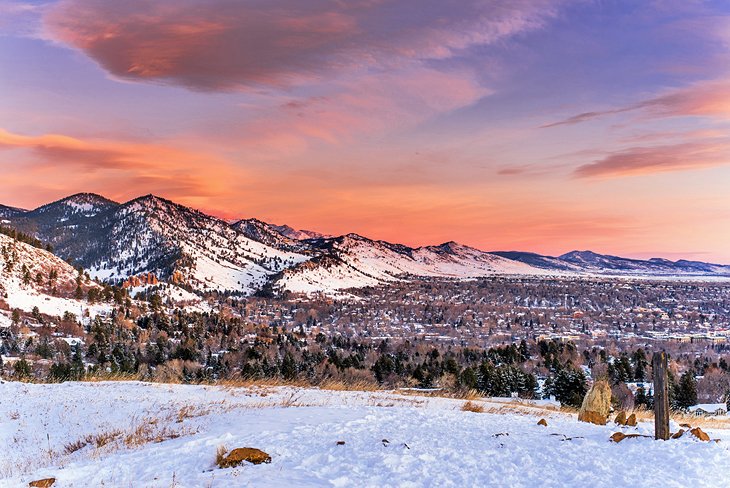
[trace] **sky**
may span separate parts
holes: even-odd
[[[351,233],[416,246],[453,240],[485,250],[524,250],[556,255],[577,249],[641,258],[661,257],[730,263],[730,2],[681,0],[159,0],[0,0],[0,203],[29,209],[77,192],[95,192],[121,202],[150,192],[227,219],[252,218],[332,234]]]

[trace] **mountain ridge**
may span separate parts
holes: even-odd
[[[556,257],[521,251],[484,251],[453,241],[432,245],[415,247],[373,239],[353,233],[330,237],[313,231],[296,231],[288,226],[270,224],[255,218],[242,219],[232,223],[151,193],[120,203],[94,193],[78,193],[29,210],[0,205],[0,215],[9,225],[52,245],[59,256],[86,268],[93,277],[113,283],[120,283],[130,276],[151,273],[163,280],[173,281],[199,292],[215,291],[251,294],[266,288],[306,293],[320,292],[335,293],[341,290],[382,284],[419,277],[466,279],[499,275],[515,275],[548,277],[592,275],[730,277],[730,266],[697,261],[656,258],[645,260],[574,250]]]

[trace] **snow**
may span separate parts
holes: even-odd
[[[40,313],[52,316],[63,316],[66,311],[81,317],[88,313],[90,317],[94,317],[100,314],[108,314],[113,306],[103,303],[90,305],[89,303],[79,300],[52,296],[40,293],[32,289],[25,288],[14,281],[7,281],[3,283],[8,296],[5,300],[11,308],[17,308],[30,313],[37,306]]]
[[[496,413],[473,413],[459,410],[465,401],[390,392],[346,392],[291,388],[243,388],[152,384],[132,382],[70,383],[42,385],[8,382],[0,384],[0,396],[14,401],[0,403],[0,445],[5,446],[0,462],[0,487],[26,486],[29,481],[50,476],[57,478],[54,488],[97,486],[194,487],[281,486],[293,487],[334,486],[384,487],[449,486],[721,486],[730,475],[729,431],[706,429],[712,438],[722,438],[722,443],[702,443],[687,434],[678,440],[628,439],[616,445],[607,439],[618,427],[577,423],[575,416],[526,404],[510,410],[509,404],[474,400]],[[256,447],[272,455],[272,463],[220,469],[214,465],[216,448]],[[106,432],[112,440],[102,447],[87,445],[71,453],[64,453],[64,446]],[[145,434],[151,442],[125,444],[124,439],[134,432]],[[628,432],[652,434],[653,424],[642,421],[637,428],[621,428]],[[539,417],[546,417],[549,427],[536,425]]]
[[[18,308],[30,313],[36,306],[44,314],[55,316],[62,316],[66,311],[78,315],[88,312],[91,317],[108,312],[112,307],[107,304],[99,304],[91,305],[83,301],[65,297],[48,295],[33,279],[27,285],[22,282],[22,267],[26,266],[31,276],[40,271],[46,278],[51,270],[55,270],[58,275],[56,282],[60,289],[64,287],[74,289],[77,272],[73,267],[53,254],[46,251],[15,240],[5,235],[0,234],[0,248],[7,249],[13,263],[9,270],[4,257],[0,255],[0,291],[7,295],[5,302],[12,308]],[[93,283],[88,286],[99,286]]]
[[[339,290],[381,285],[414,276],[463,279],[500,275],[523,276],[563,276],[564,272],[543,269],[455,243],[409,249],[379,241],[375,241],[353,234],[333,240],[333,248],[336,258],[318,266],[306,263],[285,272],[278,286],[293,292],[310,294],[321,292],[335,296]]]

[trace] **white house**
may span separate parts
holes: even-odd
[[[727,414],[727,405],[723,403],[717,403],[715,404],[700,404],[689,407],[689,412],[697,416],[718,416]]]

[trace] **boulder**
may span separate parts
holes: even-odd
[[[691,429],[690,432],[692,434],[697,438],[702,441],[710,441],[710,438],[708,434],[703,431],[698,427]]]
[[[50,478],[42,479],[30,482],[28,486],[30,487],[37,488],[48,488],[50,487],[55,483],[56,479],[52,477]]]
[[[611,406],[611,388],[607,381],[603,380],[597,380],[586,395],[582,403],[578,418],[579,421],[587,422],[599,425],[605,425],[609,415]]]
[[[626,438],[626,435],[621,432],[617,432],[613,434],[612,434],[610,438],[611,440],[612,441],[617,443],[622,441],[622,440]]]
[[[674,433],[671,437],[673,439],[677,439],[681,438],[685,431],[684,429],[680,429],[678,432]]]
[[[637,420],[636,415],[632,413],[628,418],[626,421],[626,423],[624,425],[633,427],[637,426]]]
[[[225,457],[219,461],[219,466],[222,468],[234,467],[239,465],[245,461],[253,464],[270,463],[271,459],[270,455],[258,449],[254,448],[245,447],[243,448],[238,448],[233,450]]]
[[[616,443],[620,442],[625,439],[630,438],[634,438],[643,437],[650,438],[651,436],[639,434],[624,434],[621,432],[617,432],[613,434],[612,433],[611,440]]]
[[[539,425],[547,427],[548,426],[547,421],[543,418],[544,419],[540,419],[537,423]]]
[[[614,421],[616,424],[623,425],[625,426],[627,423],[627,419],[626,412],[622,410],[616,416]]]

